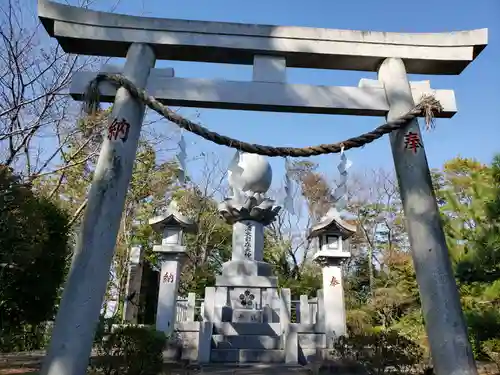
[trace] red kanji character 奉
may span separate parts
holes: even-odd
[[[417,149],[423,147],[420,138],[418,134],[414,132],[408,132],[405,136],[405,148],[412,150],[415,154],[417,151]]]
[[[337,279],[333,276],[330,283],[330,286],[335,287],[335,286],[340,284]]]

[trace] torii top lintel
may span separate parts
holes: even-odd
[[[382,60],[388,57],[398,57],[403,59],[408,73],[421,74],[458,74],[487,46],[487,29],[441,33],[402,33],[374,32],[313,28],[182,20],[132,16],[95,11],[44,0],[39,0],[38,5],[39,18],[49,34],[57,39],[65,52],[78,54],[117,57],[124,57],[131,42],[147,43],[154,46],[158,59],[241,64],[252,64],[254,55],[271,55],[285,57],[287,66],[304,68],[376,71]]]

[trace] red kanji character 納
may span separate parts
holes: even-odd
[[[114,139],[115,141],[121,133],[121,138],[122,142],[126,142],[127,141],[130,128],[130,124],[124,119],[123,119],[119,121],[115,118],[109,126],[108,129],[108,139],[110,140]]]
[[[117,133],[117,128],[116,119],[109,124],[108,129],[108,139],[111,140],[114,138],[116,141]]]
[[[166,272],[163,277],[163,283],[173,283],[174,281],[174,277],[173,273],[167,272]]]

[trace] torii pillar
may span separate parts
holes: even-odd
[[[420,296],[425,325],[432,355],[434,370],[436,374],[476,375],[477,371],[471,346],[469,342],[467,329],[453,272],[437,203],[432,184],[430,172],[418,122],[415,118],[405,126],[390,133],[390,142],[406,220],[406,224]],[[387,116],[388,121],[393,120],[410,111],[415,106],[404,62],[399,58],[387,58],[381,65],[378,72],[378,77],[385,90],[390,109]]]

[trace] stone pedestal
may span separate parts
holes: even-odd
[[[178,290],[180,275],[186,256],[184,246],[161,245],[153,247],[155,252],[161,252],[160,256],[161,266],[156,323],[156,329],[164,332],[168,335],[173,332],[176,319],[176,306],[178,294]]]
[[[232,322],[239,323],[262,323],[263,321],[263,315],[262,310],[240,309],[233,309],[232,314]]]
[[[331,348],[336,337],[343,336],[347,334],[345,305],[343,284],[342,263],[351,256],[349,252],[333,251],[320,251],[315,256],[314,260],[321,265],[322,269],[323,293],[323,313],[319,324],[324,326],[320,328],[326,333],[326,343],[327,347]]]
[[[277,321],[276,317],[279,305],[277,286],[277,277],[273,276],[273,270],[271,265],[263,261],[264,231],[264,225],[254,220],[242,220],[233,224],[233,251],[231,260],[223,264],[222,275],[216,277],[216,285],[217,291],[216,308],[221,310],[221,322],[238,322],[257,323]]]
[[[322,269],[323,289],[324,293],[323,297],[326,310],[324,314],[324,327],[327,338],[327,344],[329,348],[332,344],[331,340],[335,337],[346,335],[347,331],[346,326],[346,317],[344,296],[343,283],[342,267],[336,258],[325,261]]]

